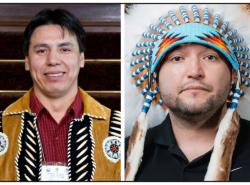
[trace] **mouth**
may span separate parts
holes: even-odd
[[[209,89],[203,86],[195,85],[191,85],[186,87],[185,87],[179,92],[181,93],[185,91],[209,91]]]
[[[43,74],[48,77],[61,77],[66,73],[64,72],[50,72]]]

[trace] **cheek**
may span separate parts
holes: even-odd
[[[218,70],[216,74],[214,71],[211,75],[210,73],[211,78],[211,82],[209,83],[214,84],[215,84],[214,87],[215,88],[219,90],[221,90],[225,91],[227,88],[229,91],[231,82],[232,77],[231,79],[231,74],[229,70],[225,69],[220,69],[222,70]],[[213,70],[216,71],[216,69]]]
[[[80,70],[80,63],[78,62],[73,61],[65,63],[66,68],[69,68],[67,69],[73,73],[75,73]]]
[[[39,73],[41,71],[42,67],[38,62],[31,62],[30,65],[30,72],[33,73]]]
[[[30,67],[34,70],[39,70],[39,69],[41,70],[46,63],[46,58],[44,57],[43,57],[34,56],[30,57]]]
[[[67,71],[67,74],[69,78],[74,79],[78,77],[80,69],[80,64],[77,62],[70,61],[72,62],[65,63],[65,64],[64,66]]]
[[[72,69],[76,69],[80,67],[80,58],[75,55],[68,55],[64,57],[63,60],[68,67],[68,68]]]
[[[167,92],[174,91],[176,91],[179,83],[180,81],[180,73],[178,73],[178,71],[173,68],[171,68],[171,70],[166,66],[162,66],[161,70],[159,72],[159,79],[158,84],[159,82],[159,88],[161,93],[164,94]]]

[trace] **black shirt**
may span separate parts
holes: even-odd
[[[171,123],[169,116],[167,116],[163,123],[155,127],[148,130],[145,141],[144,152],[143,158],[139,169],[135,179],[137,181],[203,181],[206,173],[212,150],[202,155],[190,162],[188,160],[178,146],[172,130]],[[236,145],[232,161],[232,165],[230,177],[230,181],[250,181],[250,122],[246,120],[240,119],[240,131],[238,136]],[[126,144],[127,148],[128,139],[127,137]]]

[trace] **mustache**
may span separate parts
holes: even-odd
[[[179,93],[180,93],[186,90],[191,89],[199,89],[204,90],[210,92],[214,89],[213,88],[212,86],[201,81],[190,81],[188,82],[187,82],[181,85],[179,89]]]

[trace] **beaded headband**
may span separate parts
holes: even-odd
[[[242,86],[250,87],[250,83],[246,80],[250,78],[250,73],[246,71],[250,69],[250,65],[248,62],[250,59],[249,48],[243,45],[244,39],[237,34],[237,30],[230,28],[229,22],[221,20],[220,14],[215,14],[212,18],[209,14],[208,8],[204,8],[201,12],[196,5],[192,5],[191,16],[183,5],[179,7],[179,12],[175,14],[174,11],[169,11],[167,16],[158,18],[160,22],[158,26],[151,23],[149,32],[143,33],[144,41],[136,44],[136,50],[131,53],[135,58],[130,64],[132,72],[132,76],[135,80],[135,85],[141,89],[141,93],[145,96],[142,112],[147,113],[152,102],[162,104],[162,100],[159,93],[156,78],[157,78],[156,69],[163,57],[173,48],[182,44],[191,43],[196,43],[211,47],[222,54],[228,61],[236,72],[238,77],[238,80],[236,84],[232,84],[230,95],[231,101],[229,108],[236,109],[240,98],[244,93],[241,89]]]

